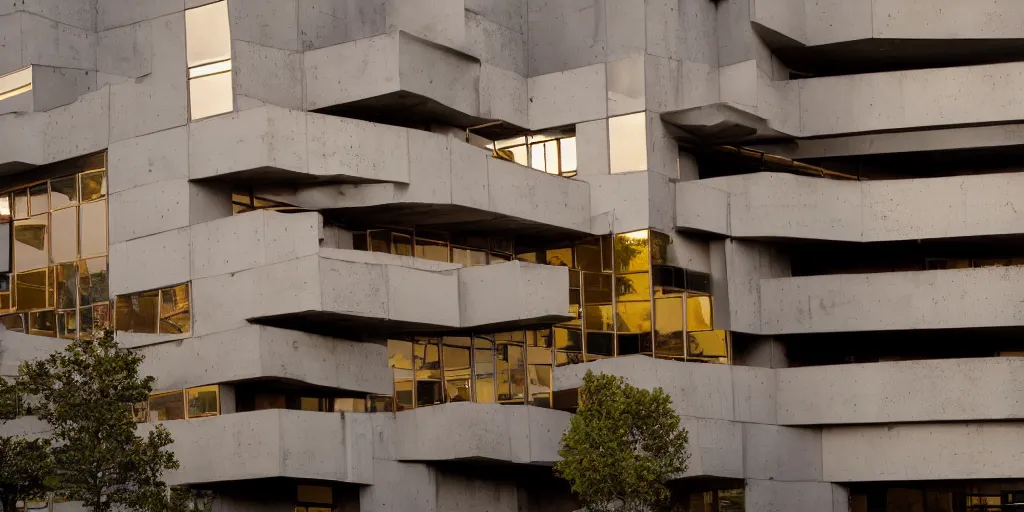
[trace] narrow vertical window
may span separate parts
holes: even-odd
[[[231,46],[228,8],[226,0],[191,9],[186,11],[186,47],[188,74],[190,119],[195,120],[233,111],[233,101]]]

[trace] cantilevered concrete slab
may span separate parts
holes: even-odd
[[[105,149],[109,142],[109,88],[104,88],[80,96],[76,102],[44,112],[0,114],[0,133],[5,134],[0,139],[0,175],[85,155]]]
[[[34,65],[0,78],[0,90],[10,95],[4,99],[0,99],[0,115],[15,112],[43,112],[75,102],[80,96],[97,89],[96,73],[87,70]],[[16,93],[19,89],[25,92]]]

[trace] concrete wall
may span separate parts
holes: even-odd
[[[8,331],[0,327],[0,376],[12,377],[18,375],[18,370],[22,363],[45,358],[55,351],[64,349],[70,341],[60,339],[31,335]]]
[[[166,475],[168,484],[190,484],[277,477],[298,478],[367,484],[372,483],[372,459],[364,444],[370,433],[369,424],[364,415],[282,410],[266,410],[190,420],[162,421],[174,440],[171,448],[182,467]]]
[[[1015,304],[1022,300],[1019,283],[1024,276],[1022,267],[987,268],[851,275],[831,275],[761,280],[761,332],[767,334],[945,328],[1016,326],[1024,323],[1024,316]]]

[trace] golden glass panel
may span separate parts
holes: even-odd
[[[520,261],[532,263],[538,263],[538,253],[535,251],[527,251],[529,252],[524,252],[516,254],[516,260]]]
[[[530,152],[530,166],[536,170],[545,171],[546,162],[545,153],[543,144],[533,144],[529,146]]]
[[[34,216],[48,212],[50,210],[49,199],[49,192],[48,181],[31,186],[29,189],[30,201],[30,215]]]
[[[183,284],[175,287],[160,290],[160,305],[159,332],[166,334],[188,333],[190,329],[191,318],[190,305],[190,284]]]
[[[615,235],[614,248],[614,261],[615,273],[624,273],[646,271],[650,271],[648,237],[648,230],[641,230],[628,233],[624,233]]]
[[[107,226],[107,202],[105,199],[83,204],[79,208],[80,223],[79,228],[80,251],[83,258],[105,255],[108,249]]]
[[[15,220],[14,225],[14,267],[16,272],[41,268],[49,265],[49,244],[48,227],[49,215],[45,213],[25,220]]]
[[[466,267],[487,265],[487,253],[484,251],[472,249],[456,247],[452,247],[451,250],[452,257],[451,262],[461,264]]]
[[[577,328],[569,328],[556,326],[552,329],[555,349],[567,351],[580,352],[583,350],[582,337],[582,332]]]
[[[615,276],[615,293],[617,301],[650,300],[651,296],[651,289],[650,274],[645,272],[637,273],[618,275]]]
[[[416,257],[441,262],[449,262],[450,258],[450,252],[448,244],[445,242],[422,239],[417,237],[416,241],[415,254]]]
[[[583,282],[583,299],[584,305],[609,304],[612,302],[612,290],[613,276],[608,274],[594,273],[590,273],[584,272],[582,276]]]
[[[20,314],[7,314],[9,315],[0,316],[0,325],[3,325],[6,330],[13,332],[24,332],[24,317]]]
[[[81,196],[80,201],[84,203],[106,197],[107,191],[106,172],[102,169],[81,173],[80,176],[80,185],[79,187]]]
[[[584,326],[587,331],[604,331],[609,332],[613,331],[613,324],[614,320],[612,312],[612,304],[605,304],[603,305],[588,305],[584,306]]]
[[[78,273],[79,281],[78,288],[80,295],[80,305],[84,306],[92,304],[105,303],[109,302],[109,292],[107,274],[107,257],[99,257],[86,260],[82,260],[78,262]]]
[[[570,174],[576,172],[578,168],[577,153],[577,142],[576,137],[569,137],[560,140],[560,150],[561,170],[562,174]]]
[[[29,201],[27,188],[22,190],[15,191],[13,195],[14,201],[13,215],[15,219],[29,218]]]
[[[560,248],[558,249],[548,249],[546,252],[546,261],[548,265],[561,266],[573,268],[573,263],[572,248]]]
[[[6,275],[12,271],[11,250],[11,244],[12,238],[11,236],[12,224],[9,222],[0,223],[0,290],[6,291]]]
[[[395,400],[395,406],[398,411],[414,408],[413,389],[413,375],[412,368],[413,362],[412,343],[404,340],[388,340],[388,348],[389,366],[393,368]]]
[[[569,364],[576,364],[585,362],[585,358],[581,352],[565,352],[557,351],[555,354],[555,366],[563,366]]]
[[[333,401],[333,412],[349,412],[358,413],[367,412],[367,400],[364,398],[335,398]]]
[[[65,177],[51,180],[50,185],[50,207],[54,210],[74,205],[78,203],[78,191],[77,174]]]
[[[599,332],[587,330],[585,336],[585,342],[587,361],[594,360],[594,355],[599,358],[615,356],[615,334],[608,332]]]
[[[474,345],[473,358],[474,401],[480,403],[494,403],[496,399],[495,378],[494,342],[484,337],[476,336],[472,339]]]
[[[647,170],[646,112],[641,112],[633,114],[608,118],[610,173],[617,173]]]
[[[29,334],[41,336],[56,337],[56,325],[55,312],[51,310],[30,312],[28,315]]]
[[[444,340],[443,353],[444,368],[443,372],[447,402],[463,402],[472,400],[471,381],[471,358],[468,338],[453,338],[449,337]]]
[[[713,329],[712,316],[712,302],[710,296],[688,296],[686,302],[686,317],[687,331],[704,331]]]
[[[51,235],[51,261],[56,264],[74,261],[78,256],[78,208],[65,208],[53,212],[50,219]]]
[[[333,491],[331,487],[307,485],[297,485],[297,501],[308,503],[333,504]]]
[[[76,337],[78,331],[77,312],[76,308],[71,310],[63,311],[56,311],[56,320],[57,334],[58,338],[73,339]]]
[[[15,278],[15,288],[16,306],[18,310],[23,311],[48,308],[52,306],[53,284],[51,280],[49,268],[18,273]]]
[[[5,312],[13,309],[13,305],[12,301],[11,292],[0,292],[0,312]]]
[[[526,398],[526,383],[524,346],[519,344],[499,344],[497,355],[497,373],[498,401],[504,403],[523,403]]]
[[[12,220],[12,202],[13,196],[5,193],[6,194],[0,194],[0,222],[7,222]]]
[[[700,358],[728,358],[728,341],[727,332],[723,330],[714,330],[712,331],[705,331],[691,332],[687,333],[688,345],[688,356]]]
[[[204,76],[189,80],[190,119],[196,120],[233,111],[233,105],[232,72],[226,72],[217,74]]]
[[[408,234],[393,232],[392,235],[392,253],[396,255],[405,256],[413,256],[412,237]]]
[[[569,278],[569,288],[580,289],[581,287],[581,272],[577,270],[570,269],[568,272]]]
[[[219,385],[216,385],[186,389],[187,413],[189,419],[213,416],[220,414],[219,394]]]
[[[666,234],[651,229],[649,236],[650,236],[650,257],[652,265],[664,265],[668,264],[668,248],[671,243],[671,238]]]
[[[59,264],[55,268],[56,290],[56,300],[55,307],[59,309],[65,309],[76,308],[78,304],[78,266],[74,263]]]
[[[330,404],[326,399],[314,397],[299,397],[299,410],[317,412],[330,412],[329,408]]]
[[[183,390],[178,390],[173,392],[151,395],[149,401],[149,411],[150,421],[165,421],[185,419],[185,403]]]
[[[367,232],[369,241],[369,252],[391,253],[391,235],[390,231],[384,230],[371,230]]]
[[[92,325],[93,330],[107,329],[111,324],[111,306],[109,302],[105,302],[103,303],[95,304],[87,308],[81,308],[80,311],[88,309],[92,314],[91,322],[82,321],[82,325],[85,326]]]
[[[553,140],[548,142],[543,143],[545,156],[545,171],[550,174],[560,174],[558,148],[558,141]]]
[[[675,357],[684,357],[686,353],[683,337],[683,314],[684,302],[682,297],[655,298],[655,345],[654,350],[656,356]]]
[[[548,358],[549,364],[532,364],[528,366],[529,388],[529,405],[541,407],[551,407],[552,375],[551,354],[548,350]]]
[[[185,11],[186,41],[186,56],[188,68],[231,58],[230,26],[227,2],[221,1]]]
[[[616,331],[623,333],[643,333],[650,332],[652,320],[651,315],[651,300],[646,301],[624,302],[616,302]]]
[[[526,336],[527,336],[526,341],[527,346],[532,347],[542,347],[551,348],[551,334],[549,329],[542,329],[544,330],[527,331]]]
[[[158,319],[159,297],[158,291],[151,291],[142,293],[117,296],[115,310],[115,317],[116,331],[152,334],[158,333]]]
[[[597,239],[593,239],[577,244],[575,247],[576,268],[584,271],[593,272],[602,272],[601,248]]]
[[[418,342],[413,345],[413,355],[414,371],[416,382],[417,407],[427,406],[442,403],[444,399],[442,388],[442,371],[440,357],[440,346],[435,340],[426,342]]]

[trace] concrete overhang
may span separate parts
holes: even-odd
[[[208,335],[185,339],[177,343],[165,343],[138,348],[138,352],[145,356],[141,372],[156,377],[155,387],[159,389],[181,389],[211,384],[270,379],[281,380],[356,392],[388,395],[392,393],[392,377],[387,362],[387,348],[381,344],[359,342],[257,325],[250,326]]]
[[[5,330],[0,326],[0,377],[12,377],[17,376],[22,363],[48,357],[52,353],[63,349],[69,344],[70,340],[24,334]]]
[[[561,459],[558,453],[561,436],[568,427],[571,413],[551,409],[528,406],[511,406],[465,402],[423,407],[396,413],[396,459],[410,462],[481,461],[496,463],[551,465]]]
[[[424,120],[464,127],[479,125],[487,121],[481,115],[481,64],[478,59],[453,49],[402,31],[393,31],[387,33],[305,52],[303,62],[306,87],[305,109],[350,117],[395,121],[401,124]]]
[[[778,140],[794,138],[794,134],[786,133],[775,128],[770,120],[728,103],[716,103],[661,114],[662,120],[675,128],[680,134],[680,140],[703,145],[716,145]]]
[[[0,115],[16,112],[42,112],[73,103],[81,96],[96,89],[97,83],[95,71],[35,65],[0,77]]]
[[[875,242],[1010,235],[1024,233],[1024,173],[1007,173],[912,179],[855,181],[830,179],[781,173],[754,173],[718,178],[681,182],[676,185],[676,228],[740,238],[763,239],[783,238],[861,242]]]
[[[166,421],[159,424],[167,428],[174,441],[170,447],[181,467],[164,475],[169,485],[200,484],[270,478],[286,478],[362,484],[373,484],[372,428],[370,420],[365,414],[346,414],[288,410],[261,410],[189,420]],[[143,431],[153,428],[148,424],[140,424]]]

